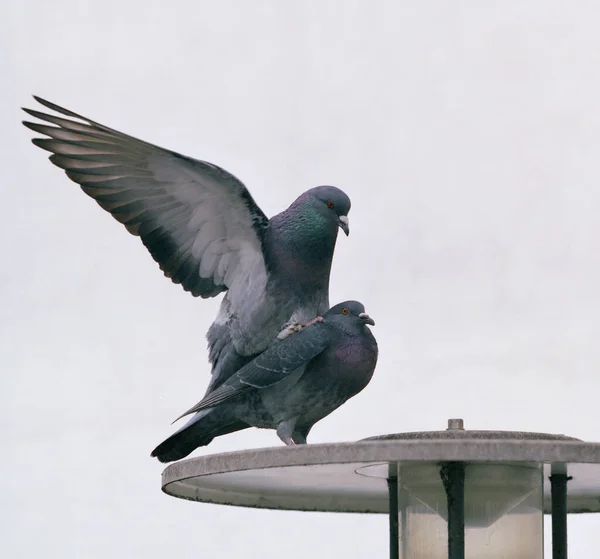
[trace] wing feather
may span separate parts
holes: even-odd
[[[321,323],[315,323],[292,335],[268,349],[240,369],[233,377],[213,391],[208,394],[197,404],[178,417],[175,421],[190,414],[219,405],[254,389],[265,388],[281,381],[288,375],[306,365],[315,357],[324,351],[330,345],[330,339],[327,332],[327,326]]]
[[[30,109],[23,109],[31,116],[43,122],[23,122],[26,127],[46,137],[31,140],[35,145],[53,154],[49,157],[53,164],[64,170],[69,178],[81,186],[82,190],[121,223],[134,235],[139,236],[167,277],[195,296],[211,297],[236,285],[244,286],[250,282],[263,287],[267,281],[263,248],[268,221],[243,184],[228,172],[210,163],[190,158],[137,139],[105,126],[36,96],[38,102],[61,116]]]

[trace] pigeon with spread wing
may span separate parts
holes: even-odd
[[[327,310],[330,270],[339,227],[348,235],[350,200],[344,192],[333,186],[320,186],[304,192],[284,211],[268,220],[240,180],[218,166],[182,155],[139,140],[35,96],[38,102],[56,114],[23,109],[38,122],[25,121],[24,125],[44,137],[32,139],[34,144],[51,153],[50,160],[131,233],[139,237],[166,276],[194,296],[213,297],[225,291],[219,313],[207,334],[212,375],[207,394],[217,388],[242,366],[271,345]]]

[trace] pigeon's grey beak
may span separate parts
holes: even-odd
[[[365,324],[368,324],[373,326],[375,325],[375,321],[367,314],[365,313],[361,313],[360,312],[359,317]]]
[[[339,216],[339,227],[343,230],[347,237],[349,234],[349,218],[346,216]]]

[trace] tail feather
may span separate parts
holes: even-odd
[[[196,415],[180,429],[160,444],[151,452],[151,456],[156,458],[163,463],[173,462],[187,456],[197,448],[209,444],[216,437],[249,428],[249,425],[234,418],[227,420],[211,409],[202,411]]]

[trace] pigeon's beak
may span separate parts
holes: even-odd
[[[347,237],[349,234],[349,219],[347,216],[343,215],[339,216],[339,220],[338,224],[341,229],[343,230]]]
[[[360,312],[359,317],[365,324],[368,324],[373,326],[375,325],[375,321],[367,314],[365,313],[361,313]]]

